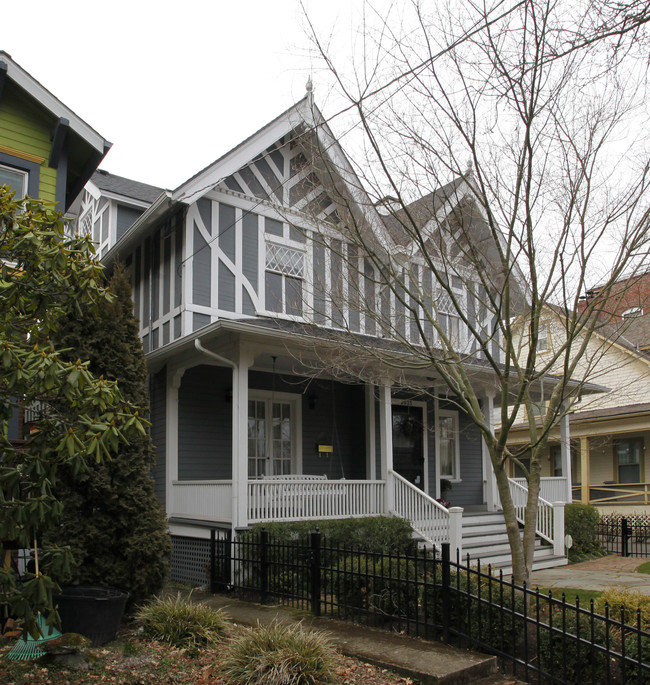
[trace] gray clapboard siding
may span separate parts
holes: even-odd
[[[198,227],[194,226],[194,241],[193,272],[193,297],[192,302],[199,305],[210,306],[211,302],[211,253],[208,245],[199,231]]]
[[[179,480],[209,479],[230,479],[232,471],[232,404],[226,401],[227,394],[232,387],[232,371],[226,368],[213,366],[202,365],[185,371],[179,390],[178,469]]]
[[[118,204],[117,209],[117,219],[116,223],[117,233],[117,240],[121,240],[120,239],[142,213],[143,210],[129,207]]]
[[[220,248],[225,255],[234,263],[236,262],[236,221],[235,208],[225,204],[219,204],[219,214],[218,243]]]
[[[235,298],[236,284],[235,276],[224,262],[220,259],[219,265],[218,305],[220,309],[228,311],[236,311],[236,302]]]
[[[460,477],[462,482],[454,483],[452,492],[450,494],[450,500],[454,506],[462,506],[478,504],[484,502],[483,493],[482,442],[480,432],[464,413],[459,412],[460,456]]]
[[[253,287],[256,293],[258,292],[259,272],[258,255],[259,257],[259,218],[257,214],[251,213],[244,213],[242,221],[242,270],[243,274]]]

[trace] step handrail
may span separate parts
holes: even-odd
[[[395,471],[389,471],[389,480],[392,493],[392,513],[410,521],[414,530],[424,541],[440,550],[442,542],[450,542],[453,548],[461,549],[462,509],[456,508],[448,509]]]
[[[561,529],[564,530],[563,503],[556,503],[557,506],[550,502],[544,499],[540,496],[538,499],[538,504],[535,530],[536,535],[557,547],[559,542],[557,538],[559,533],[558,530],[559,516],[562,520],[562,524]],[[525,524],[525,514],[528,497],[528,487],[515,479],[509,478],[510,491],[514,507],[517,520],[520,524]],[[558,513],[560,508],[562,509],[562,514]]]

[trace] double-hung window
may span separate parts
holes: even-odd
[[[439,457],[440,471],[440,477],[448,480],[455,481],[460,480],[460,456],[459,443],[458,412],[447,410],[439,410],[438,414],[439,446],[440,453]]]
[[[265,222],[266,239],[265,244],[265,307],[267,311],[301,318],[303,314],[304,288],[304,283],[306,264],[304,241],[304,236],[295,229],[288,225],[266,217]]]
[[[641,483],[641,466],[643,450],[643,440],[640,438],[632,438],[625,440],[617,440],[614,445],[616,459],[618,472],[618,483]]]
[[[23,198],[27,194],[28,184],[28,172],[3,165],[0,165],[0,186],[8,185],[15,194],[15,198]]]

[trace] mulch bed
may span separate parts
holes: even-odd
[[[14,639],[0,639],[0,685],[87,685],[91,683],[109,684],[150,685],[192,684],[197,685],[226,685],[227,681],[219,674],[219,648],[194,650],[176,649],[166,644],[141,640],[134,625],[122,629],[115,641],[103,647],[87,649],[82,655],[81,664],[47,663],[49,656],[33,661],[12,661],[2,657],[13,647]],[[356,659],[339,655],[336,671],[340,685],[411,685],[413,681]]]

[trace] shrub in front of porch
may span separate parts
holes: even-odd
[[[569,559],[574,560],[584,555],[596,554],[603,551],[598,537],[599,517],[598,511],[594,506],[575,502],[565,505],[565,533],[573,538],[573,543],[569,553]]]
[[[398,517],[377,516],[371,517],[340,519],[257,524],[249,530],[255,535],[265,528],[271,539],[282,544],[295,543],[308,544],[310,534],[319,530],[324,541],[324,546],[332,551],[337,548],[348,550],[356,550],[372,553],[405,554],[414,548],[413,529],[409,521]]]
[[[59,470],[55,491],[63,506],[60,524],[51,534],[50,542],[72,547],[78,565],[73,573],[72,584],[109,585],[128,591],[133,606],[161,590],[168,574],[171,542],[164,513],[154,491],[151,471],[155,462],[155,449],[149,431],[144,429],[122,446],[112,459],[97,463],[90,461],[81,473],[65,466]],[[84,308],[69,317],[59,329],[57,344],[62,349],[61,357],[88,360],[90,370],[97,376],[117,381],[125,398],[141,408],[140,415],[146,418],[149,413],[148,373],[133,309],[129,280],[125,272],[117,267],[107,287],[113,298],[97,312]]]

